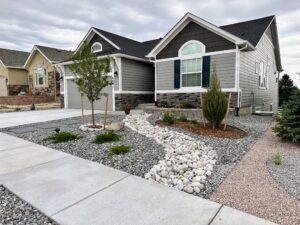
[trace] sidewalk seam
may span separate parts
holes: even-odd
[[[83,201],[84,201],[89,198],[103,191],[104,190],[105,190],[114,185],[127,178],[130,176],[131,176],[131,174],[127,174],[127,175],[116,181],[110,184],[103,188],[102,188],[95,192],[91,194],[90,194],[83,198],[75,202],[56,212],[49,216],[49,217],[53,218],[51,217],[55,216],[60,213],[78,204]]]
[[[213,221],[214,221],[216,217],[219,213],[223,207],[225,205],[222,204],[216,213],[213,217],[208,224],[209,225],[211,225]]]

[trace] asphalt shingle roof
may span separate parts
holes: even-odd
[[[30,53],[28,52],[18,51],[14,50],[4,49],[0,48],[0,59],[3,63],[5,66],[12,67],[23,67]]]
[[[51,62],[55,63],[63,61],[72,57],[73,53],[73,51],[71,51],[60,49],[43,46],[37,45],[36,46]]]
[[[102,30],[98,28],[93,28],[95,29],[119,47],[120,47],[120,51],[116,49],[116,51],[111,53],[123,53],[128,55],[137,57],[141,58],[145,58],[145,56],[160,40],[160,38],[143,42],[141,42],[134,40],[115,34]],[[103,54],[104,52],[100,53]]]
[[[222,29],[244,40],[245,40],[249,41],[252,45],[256,46],[262,36],[267,28],[270,24],[274,17],[275,16],[269,16],[263,18],[247,21],[221,26],[219,27]]]

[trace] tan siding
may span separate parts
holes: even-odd
[[[9,85],[28,85],[28,72],[24,69],[8,69],[9,79]]]
[[[6,78],[8,78],[8,69],[5,68],[2,64],[1,62],[0,65],[0,76],[2,76]]]
[[[278,83],[276,83],[277,74],[273,74],[276,72],[276,67],[274,50],[272,45],[265,35],[264,35],[261,40],[256,47],[256,51],[245,52],[241,52],[240,57],[240,87],[242,92],[241,95],[241,106],[248,106],[253,105],[253,93],[254,95],[254,106],[261,106],[265,110],[270,110],[270,104],[273,104],[274,111],[277,111],[278,99]],[[268,56],[270,57],[271,61],[268,73],[269,87],[268,89],[263,89],[259,88],[259,75],[255,73],[255,60],[263,60],[266,66]]]

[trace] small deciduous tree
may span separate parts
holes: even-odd
[[[286,103],[283,104],[283,108],[281,113],[277,114],[275,117],[275,119],[277,123],[273,130],[280,137],[285,140],[287,140],[293,142],[300,142],[300,91],[298,90],[294,90],[292,94]]]
[[[213,71],[210,80],[210,84],[207,92],[203,100],[203,114],[204,116],[208,121],[211,127],[214,129],[219,127],[225,116],[227,111],[227,105],[228,101],[225,95],[221,90],[220,85],[220,83],[218,79],[216,69],[214,64],[213,69]]]
[[[110,58],[108,57],[102,58],[98,58],[97,55],[92,52],[90,46],[85,42],[83,46],[73,57],[74,64],[70,65],[70,69],[74,74],[75,78],[74,81],[78,87],[79,92],[87,97],[87,98],[91,104],[92,114],[92,127],[95,127],[94,104],[94,102],[100,99],[101,93],[104,88],[109,85],[113,84],[111,80],[107,75],[110,71]]]
[[[288,74],[284,74],[280,80],[279,81],[279,105],[282,106],[284,102],[288,101],[288,98],[292,95],[290,94],[294,93],[292,92],[298,88],[294,86],[293,81]]]

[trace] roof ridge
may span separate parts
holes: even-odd
[[[135,40],[131,38],[126,37],[119,34],[116,34],[102,29],[95,27],[91,27],[99,31],[100,33],[102,31],[112,35],[114,35],[128,40],[136,42],[141,44],[142,42]]]
[[[72,50],[68,50],[59,48],[52,47],[41,45],[34,45],[37,47],[50,48],[48,49],[59,50],[63,51],[74,52]]]
[[[275,16],[276,15],[273,15],[269,16],[263,17],[255,19],[254,19],[243,21],[238,22],[229,24],[227,24],[219,26],[220,28],[228,26],[240,24],[244,23],[251,22],[264,19],[271,18],[271,17],[274,18]]]
[[[0,48],[0,50],[12,51],[13,52],[25,53],[29,54],[30,52],[23,51],[11,49],[4,48]]]

